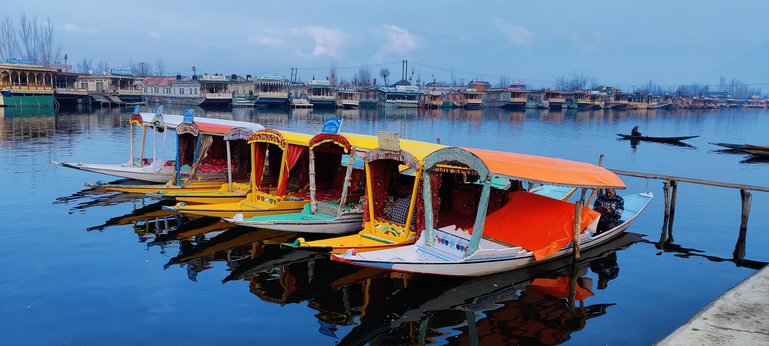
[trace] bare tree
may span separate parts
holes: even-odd
[[[46,67],[50,67],[53,63],[57,61],[61,55],[62,47],[61,43],[57,42],[55,38],[55,32],[54,27],[49,18],[45,23],[39,24],[38,34],[36,44],[36,49],[38,57],[36,61]]]
[[[132,74],[137,77],[144,77],[151,76],[152,74],[152,65],[148,63],[144,62],[140,62],[135,64],[131,64],[131,66]]]
[[[166,71],[164,63],[162,59],[160,58],[156,58],[155,63],[155,74],[158,76],[164,76],[166,73]]]
[[[390,76],[390,72],[388,68],[385,67],[385,68],[380,69],[379,74],[383,79],[384,81],[385,86],[388,86],[388,77]]]
[[[509,87],[510,83],[510,77],[506,74],[504,74],[500,76],[497,87],[500,88],[505,88]]]
[[[359,69],[357,74],[356,79],[359,85],[367,87],[371,85],[372,80],[372,76],[370,67],[366,66],[364,66]]]
[[[333,59],[330,63],[329,70],[329,79],[330,83],[333,87],[337,85],[337,68],[336,63]]]
[[[105,61],[100,61],[97,65],[96,70],[96,74],[100,75],[104,75],[109,69],[109,66],[107,62]]]
[[[54,27],[49,18],[41,24],[36,17],[29,18],[23,12],[19,17],[19,26],[17,27],[10,17],[6,16],[0,23],[0,57],[5,59],[12,58],[20,58],[32,61],[37,64],[49,67],[61,57],[62,47],[61,43],[56,40]]]
[[[15,25],[10,16],[6,15],[0,23],[0,58],[7,59],[19,57],[19,47]]]
[[[84,58],[81,62],[77,64],[77,70],[82,73],[89,73],[90,70],[92,70],[92,60],[89,58]]]

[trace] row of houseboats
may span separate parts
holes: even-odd
[[[56,104],[83,103],[102,105],[127,105],[151,103],[222,107],[356,108],[361,107],[428,108],[456,108],[479,109],[487,107],[553,109],[632,109],[750,107],[767,108],[767,101],[756,97],[749,100],[737,100],[726,98],[692,98],[644,95],[624,92],[618,89],[603,87],[592,90],[565,91],[552,89],[530,90],[525,84],[515,83],[503,88],[494,88],[488,82],[472,81],[464,86],[443,86],[434,82],[418,86],[412,85],[404,79],[391,86],[365,85],[337,86],[328,80],[311,80],[303,84],[274,76],[209,75],[137,77],[129,70],[111,69],[98,75],[66,72],[38,66],[19,64],[0,64],[0,106],[52,106]]]
[[[195,117],[191,109],[184,116],[137,111],[131,117],[130,161],[121,165],[51,162],[60,166],[146,181],[141,183],[88,184],[94,188],[124,193],[145,193],[153,197],[176,200],[176,204],[165,209],[192,217],[216,217],[237,225],[277,231],[294,232],[321,238],[308,241],[301,237],[283,245],[301,251],[327,252],[336,261],[397,271],[441,275],[476,276],[515,269],[566,256],[575,243],[584,249],[602,244],[624,232],[651,200],[650,192],[625,195],[625,207],[620,225],[603,233],[596,232],[599,213],[583,205],[589,190],[626,187],[619,177],[605,168],[591,164],[560,159],[472,148],[462,148],[398,138],[395,134],[381,133],[377,136],[326,131],[313,135],[266,128],[253,123]],[[175,159],[166,161],[156,147],[169,136],[176,138]],[[145,157],[147,135],[163,137],[153,140],[152,157]],[[134,142],[134,127],[142,130],[140,144]],[[576,204],[567,201],[577,190],[582,192]]]

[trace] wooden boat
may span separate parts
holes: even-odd
[[[363,166],[356,167],[355,162],[361,160],[366,153],[377,146],[376,137],[356,134],[318,134],[309,141],[310,179],[309,203],[298,213],[258,216],[244,219],[242,215],[237,215],[233,218],[226,218],[225,220],[237,225],[284,231],[310,233],[341,234],[358,231],[362,228],[363,212],[362,204],[358,200],[365,188]],[[324,189],[318,190],[318,181],[329,183]]]
[[[300,212],[306,203],[310,202],[306,192],[302,191],[304,186],[309,183],[309,145],[310,135],[285,131],[279,131],[271,129],[265,129],[252,133],[248,140],[251,150],[251,167],[250,192],[240,202],[191,205],[181,202],[172,207],[165,208],[177,212],[192,215],[232,218],[239,213],[245,218],[261,215],[270,215]],[[293,182],[290,187],[289,181]]]
[[[364,157],[366,176],[366,206],[363,217],[363,229],[357,234],[313,241],[306,241],[303,237],[285,246],[315,251],[341,253],[353,248],[363,251],[390,248],[414,243],[418,236],[417,223],[422,212],[418,205],[419,194],[422,159],[430,153],[445,147],[437,144],[398,139],[395,134],[385,135],[380,133],[379,147],[366,153]],[[409,174],[400,174],[405,171],[400,166],[405,166],[407,172],[416,172],[416,176]],[[385,212],[386,206],[399,205],[396,217],[395,206]]]
[[[684,136],[673,136],[665,137],[643,136],[637,136],[618,133],[617,136],[618,136],[624,139],[631,140],[653,141],[656,142],[677,142],[698,137],[700,135]]]
[[[161,159],[156,155],[151,158],[145,158],[144,153],[147,130],[155,127],[151,123],[151,119],[162,111],[162,107],[158,107],[158,113],[140,113],[140,106],[136,106],[134,113],[129,117],[130,135],[130,158],[128,162],[119,164],[99,164],[79,162],[77,163],[71,163],[64,161],[51,161],[52,164],[64,167],[86,171],[135,180],[160,183],[169,181],[174,175],[175,171],[172,161],[166,162],[162,158],[162,154],[165,150],[161,150]],[[141,148],[139,158],[135,157],[134,125],[142,128],[142,133]],[[159,135],[156,131],[153,135],[156,137],[153,142],[157,143],[157,137]],[[165,134],[163,134],[163,143],[165,143]],[[153,148],[153,152],[157,151]]]
[[[507,192],[500,196],[500,190],[492,191],[490,176],[501,176],[519,180],[580,188],[585,192],[587,188],[624,188],[622,181],[613,173],[601,167],[589,164],[558,159],[474,149],[466,150],[452,147],[437,151],[425,157],[423,175],[424,225],[434,225],[424,230],[416,244],[383,250],[365,252],[352,249],[342,254],[331,255],[332,260],[357,265],[406,272],[455,276],[477,276],[517,269],[566,256],[572,252],[573,228],[581,229],[579,238],[580,248],[586,250],[604,243],[622,234],[648,204],[652,197],[650,193],[625,195],[625,209],[619,226],[599,234],[594,231],[600,214],[586,207],[575,211],[575,204],[540,196],[524,191]],[[447,192],[445,188],[454,191],[468,190],[472,192],[469,198],[477,198],[477,207],[458,209],[453,204],[449,210],[440,207],[440,196]],[[465,183],[460,177],[474,177],[483,183],[480,189],[476,183]],[[452,180],[443,178],[447,175],[455,180],[452,187],[441,184],[433,189],[433,184]],[[453,196],[449,203],[454,204],[458,198]],[[471,213],[461,211],[471,209]]]
[[[391,150],[386,147],[374,149],[364,156],[366,167],[367,191],[366,195],[367,207],[364,211],[364,223],[361,232],[347,236],[311,241],[300,238],[286,246],[305,250],[341,253],[353,248],[357,251],[367,251],[400,246],[413,243],[418,236],[419,223],[424,211],[420,206],[418,190],[422,180],[414,180],[411,174],[405,175],[399,173],[391,166],[398,163],[410,173],[421,171],[421,161],[427,154],[445,147],[435,144],[400,139],[400,151]],[[391,195],[386,187],[387,183],[375,183],[373,187],[371,182],[390,182],[400,180],[402,198],[409,194],[404,190],[411,190],[408,212],[399,220],[393,220],[392,213],[385,213],[386,201]],[[553,196],[557,198],[565,198],[574,192],[574,188],[568,187],[541,186],[534,189],[540,194]],[[500,187],[511,183],[506,179],[497,183]],[[372,219],[369,215],[376,215]],[[309,232],[303,228],[302,232]]]
[[[232,164],[232,151],[239,157],[248,157],[248,147],[244,139],[254,131],[264,128],[258,124],[245,122],[204,118],[193,118],[191,114],[186,122],[170,124],[175,127],[177,140],[176,159],[173,164],[175,169],[174,176],[165,184],[128,185],[96,184],[86,184],[93,187],[111,191],[130,193],[157,193],[164,194],[173,191],[190,191],[194,190],[221,191],[224,184],[228,193],[245,195],[238,185],[233,186],[233,174],[236,179],[247,180],[248,160],[241,159],[235,160],[235,165]],[[154,117],[151,123],[158,127],[164,126],[166,119],[164,115]]]
[[[743,144],[723,143],[719,143],[709,142],[709,144],[713,144],[714,145],[719,146],[730,149],[739,150],[747,149],[748,147],[747,145]]]
[[[769,156],[769,146],[764,146],[748,144],[719,143],[709,142],[711,144],[731,149],[750,154],[757,156]]]

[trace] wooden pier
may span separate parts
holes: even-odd
[[[747,226],[751,207],[752,195],[750,191],[769,192],[769,187],[723,182],[701,179],[667,175],[610,169],[613,172],[618,175],[658,180],[663,181],[663,190],[665,205],[663,223],[658,247],[662,247],[666,243],[672,242],[673,238],[672,233],[677,197],[678,183],[682,182],[728,188],[736,189],[740,190],[742,206],[740,231],[733,255],[734,261],[742,261],[745,257],[745,246]]]

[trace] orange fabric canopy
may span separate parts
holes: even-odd
[[[535,259],[539,260],[557,252],[572,241],[575,212],[575,204],[546,197],[522,191],[508,193],[508,202],[502,208],[491,213],[486,218],[482,236],[517,246],[533,252]],[[580,229],[585,229],[591,222],[599,217],[600,213],[584,206],[582,210]]]
[[[231,129],[237,127],[237,126],[217,124],[200,121],[194,121],[200,131],[209,134],[219,134],[223,135],[227,133]]]
[[[625,185],[617,175],[602,167],[588,163],[531,155],[496,151],[481,149],[468,149],[467,150],[480,158],[494,175],[546,184],[566,186],[602,188],[617,188],[624,189]]]

